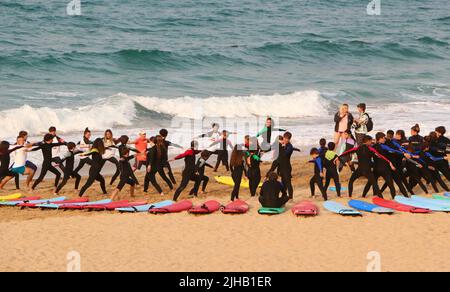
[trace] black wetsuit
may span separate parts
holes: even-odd
[[[169,141],[164,140],[165,150],[165,154],[164,152],[163,157],[164,161],[162,161],[163,167],[167,169],[167,173],[172,183],[172,184],[176,184],[176,180],[173,173],[170,163],[168,161],[168,150],[170,146],[182,149],[182,147]]]
[[[433,156],[439,158],[443,158],[447,156],[448,138],[441,136],[437,141],[430,143],[430,149],[429,153]],[[449,182],[450,180],[450,169],[448,161],[444,159],[436,161],[435,162],[435,167],[446,177]]]
[[[450,191],[448,187],[441,177],[437,164],[438,161],[445,161],[448,165],[448,161],[443,159],[443,157],[434,157],[431,153],[422,151],[420,151],[419,154],[421,160],[425,162],[428,167],[423,169],[422,168],[423,174],[427,176],[428,180],[432,186],[435,192],[439,193],[439,190],[437,186],[437,182],[446,192]],[[433,169],[429,168],[432,167]]]
[[[20,189],[19,180],[19,175],[20,174],[11,172],[9,168],[10,162],[10,154],[15,151],[24,147],[25,146],[18,146],[11,149],[10,149],[5,153],[1,153],[0,156],[0,181],[4,179],[6,177],[15,177],[16,189]]]
[[[69,154],[69,156],[61,160],[61,164],[65,162],[64,173],[64,175],[63,179],[56,189],[55,193],[59,193],[61,190],[67,183],[70,178],[70,177],[74,177],[76,179],[75,184],[75,190],[78,190],[81,179],[81,177],[78,173],[74,172],[74,170],[75,156],[83,152],[81,151],[69,151],[68,156]]]
[[[217,171],[221,163],[226,167],[226,171],[229,171],[229,159],[228,146],[233,147],[230,140],[221,138],[223,139],[221,140],[220,140],[213,144],[220,144],[220,149],[215,151],[215,154],[217,154],[217,161],[215,166],[213,171]]]
[[[92,164],[92,160],[88,157],[87,157],[83,159],[80,159],[78,166],[75,168],[74,173],[78,174],[80,170],[84,167],[84,165],[88,164],[90,167]],[[83,141],[85,145],[91,145],[94,143],[85,137],[83,137]],[[81,140],[80,142],[79,141],[77,145],[81,145]],[[84,150],[83,150],[81,151],[86,151]]]
[[[285,187],[290,199],[293,199],[293,195],[292,176],[292,170],[291,159],[293,152],[296,150],[290,142],[286,145],[279,144],[279,151],[278,158],[274,161],[270,170],[272,172],[278,169],[278,173],[281,177],[282,183],[284,187]]]
[[[349,181],[349,197],[352,197],[353,189],[353,185],[356,180],[361,177],[366,177],[368,180],[368,182],[371,186],[372,184],[374,196],[382,197],[380,190],[377,183],[376,184],[375,176],[372,170],[372,159],[376,156],[380,156],[380,154],[376,152],[376,150],[364,144],[356,148],[351,149],[343,153],[340,157],[344,156],[348,154],[356,152],[358,159],[358,168],[353,172]],[[388,159],[384,157],[384,159]]]
[[[422,148],[424,142],[424,138],[420,135],[413,135],[415,136],[410,136],[408,139],[408,141],[412,146],[415,152],[416,151],[420,151]]]
[[[373,156],[374,162],[374,168],[373,168],[375,179],[375,184],[379,185],[378,184],[378,180],[381,176],[389,188],[392,198],[394,199],[396,195],[396,190],[394,186],[394,182],[392,174],[393,172],[390,166],[389,162],[393,162],[388,159],[388,161],[385,160],[376,155]],[[373,148],[381,155],[386,158],[389,156],[389,152],[386,151],[380,143],[376,143]],[[365,198],[371,187],[371,183],[368,182],[365,187],[363,193],[363,197]],[[380,196],[382,196],[381,191],[380,192]]]
[[[201,177],[197,174],[196,161],[196,155],[200,152],[193,149],[189,149],[184,154],[179,155],[175,158],[176,160],[183,159],[185,163],[185,167],[182,173],[182,180],[179,186],[174,195],[173,200],[177,201],[180,195],[190,182],[188,181],[194,181],[195,183],[194,189],[198,190],[198,186],[201,182]],[[197,192],[193,195],[197,196]]]
[[[390,160],[396,169],[395,171],[392,171],[392,177],[394,181],[398,187],[403,196],[408,197],[408,191],[412,195],[414,195],[414,191],[410,188],[404,171],[406,166],[404,152],[399,149],[400,145],[394,141],[390,140],[387,140],[385,145],[395,151],[387,151],[385,156]],[[382,194],[389,185],[385,182],[380,191]]]
[[[264,151],[270,151],[274,145],[272,145],[272,133],[273,131],[286,132],[286,130],[285,129],[269,127],[266,126],[266,127],[257,134],[257,138],[258,137],[262,136],[263,141],[261,144],[261,149]]]
[[[280,208],[284,206],[289,200],[289,196],[287,195],[286,188],[278,181],[269,181],[264,182],[263,186],[262,186],[260,194],[259,201],[263,207],[270,208]],[[280,197],[280,193],[283,195]]]
[[[207,163],[206,162],[203,158],[199,158],[196,165],[197,171],[197,172],[200,177],[201,184],[199,184],[198,185],[196,184],[192,190],[190,192],[190,196],[192,196],[198,193],[198,189],[195,189],[196,186],[200,189],[200,185],[201,185],[202,189],[202,192],[205,192],[208,184],[209,182],[209,177],[205,175],[205,168],[207,167],[212,168],[214,167]]]
[[[328,151],[323,155],[324,166],[326,170],[325,184],[324,189],[327,191],[331,181],[333,179],[336,188],[337,196],[341,198],[341,186],[340,179],[337,166],[334,162],[338,157],[338,156],[335,152],[326,150]]]
[[[35,151],[42,150],[43,159],[41,171],[40,175],[36,181],[34,183],[32,187],[33,190],[40,184],[45,177],[48,171],[49,171],[56,175],[55,180],[55,187],[57,187],[61,176],[61,174],[52,164],[52,148],[55,147],[61,146],[67,144],[65,143],[53,143],[49,144],[45,143],[42,143],[37,147],[29,151]]]
[[[160,175],[172,191],[173,187],[171,180],[165,175],[164,169],[164,165],[169,160],[165,156],[167,153],[165,147],[161,147],[161,156],[158,157],[157,146],[154,146],[148,150],[147,155],[147,165],[150,166],[150,172],[147,171],[144,182],[144,192],[148,192],[149,183],[151,183],[158,193],[162,193],[162,189],[156,180],[156,172]]]
[[[120,158],[119,162],[120,166],[120,180],[117,188],[120,192],[126,184],[127,184],[133,187],[136,185],[136,182],[133,177],[134,177],[134,173],[131,166],[130,161],[135,158],[132,154],[131,156],[125,157]]]
[[[105,178],[101,175],[101,171],[105,163],[105,161],[100,153],[94,149],[94,150],[86,154],[92,157],[92,165],[89,171],[89,176],[87,181],[80,191],[79,196],[82,197],[83,195],[90,186],[97,180],[100,184],[103,194],[107,194],[106,187]]]
[[[261,160],[261,154],[259,150],[257,151],[250,151],[246,152],[246,158],[250,158],[250,164],[248,165],[247,176],[249,180],[249,184],[251,196],[253,197],[257,195],[257,190],[261,181],[261,172],[260,168]]]
[[[243,159],[240,164],[236,166],[231,165],[230,170],[231,168],[231,174],[234,184],[234,186],[231,195],[231,201],[234,201],[235,199],[239,199],[239,196],[240,188],[243,176],[246,172],[244,164],[244,163]],[[234,149],[237,150],[238,146],[236,145]],[[243,150],[239,150],[237,151],[241,151]]]
[[[323,172],[323,166],[322,159],[319,155],[318,157],[310,161],[310,163],[314,163],[314,176],[311,178],[310,183],[311,196],[314,197],[315,195],[315,185],[317,184],[322,195],[324,200],[326,201],[328,200],[327,193],[324,186],[323,182],[323,178],[321,176],[322,170]]]
[[[115,145],[109,147],[112,148],[118,149],[119,155],[123,152],[124,149],[127,149],[136,153],[139,152],[137,149],[126,146],[128,145],[120,144],[119,146]],[[133,171],[132,179],[135,181],[136,185],[139,185],[139,183]],[[120,168],[120,163],[119,166]]]

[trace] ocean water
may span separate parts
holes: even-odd
[[[342,102],[350,103],[354,112],[356,103],[367,102],[377,130],[409,128],[418,121],[426,132],[439,125],[449,126],[450,98],[450,2],[445,0],[418,1],[414,0],[381,1],[381,16],[366,15],[367,0],[310,1],[292,0],[167,0],[163,1],[147,0],[81,0],[82,16],[67,16],[66,11],[67,0],[1,0],[0,8],[0,139],[13,139],[19,130],[26,129],[37,139],[51,125],[55,125],[67,140],[78,141],[84,128],[88,126],[98,134],[111,127],[116,135],[125,134],[135,135],[140,128],[154,132],[161,127],[171,128],[172,137],[180,135],[186,138],[171,138],[186,142],[190,139],[192,125],[183,124],[178,119],[207,119],[200,127],[207,129],[210,121],[217,120],[224,125],[229,125],[230,120],[255,121],[269,115],[277,118],[280,124],[294,132],[296,144],[304,147],[314,144],[320,137],[331,137],[333,133],[333,114]]]

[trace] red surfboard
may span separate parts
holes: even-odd
[[[379,206],[392,209],[403,212],[418,213],[431,213],[431,210],[428,209],[418,208],[411,206],[402,204],[395,201],[387,200],[377,197],[376,197],[372,199],[373,203]]]
[[[76,198],[78,199],[67,200],[63,201],[51,202],[51,204],[64,205],[64,204],[79,203],[88,202],[88,199],[86,198]],[[20,207],[37,208],[39,207],[38,204],[22,203],[24,204],[19,204]],[[40,204],[42,204],[41,202]]]
[[[222,206],[221,209],[222,213],[227,214],[242,214],[247,213],[249,209],[249,205],[244,201],[238,199],[232,202],[231,202],[225,206]]]
[[[215,212],[219,210],[221,206],[221,205],[218,201],[212,200],[210,200],[199,206],[195,206],[187,211],[192,214],[210,214]]]
[[[162,208],[154,208],[149,210],[149,213],[153,214],[157,214],[176,213],[186,211],[192,208],[193,207],[193,203],[189,200],[185,200]]]
[[[296,205],[292,208],[292,212],[294,215],[301,216],[317,216],[319,213],[319,209],[313,202],[309,201],[302,201]]]
[[[117,208],[125,208],[138,206],[147,204],[147,201],[130,202],[127,200],[121,200],[123,201],[110,202],[112,203],[104,204],[90,205],[82,206],[82,209],[87,209],[93,211],[101,211],[110,210],[108,211],[114,210]]]

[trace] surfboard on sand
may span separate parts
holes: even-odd
[[[415,196],[410,197],[414,200],[427,203],[433,204],[445,207],[450,209],[450,201],[445,200],[441,200],[429,198],[424,197],[415,195]]]
[[[446,196],[434,194],[433,197],[434,199],[439,200],[450,201],[450,196]]]
[[[310,201],[301,201],[291,209],[293,214],[299,216],[317,216],[319,213],[319,209],[317,205]]]
[[[326,209],[331,212],[334,213],[344,216],[362,216],[362,213],[356,210],[339,203],[332,201],[326,201],[323,205],[325,209]]]
[[[335,192],[337,191],[337,189],[334,185],[333,187],[329,187],[329,190]],[[341,192],[349,190],[345,187],[341,186],[340,192],[341,190]]]
[[[249,205],[244,201],[238,199],[226,205],[221,207],[221,212],[225,214],[242,214],[247,213],[249,209]]]
[[[264,215],[276,215],[284,213],[287,210],[284,208],[275,208],[263,207],[258,210],[258,212],[259,214]]]
[[[221,204],[218,201],[212,200],[206,202],[201,205],[192,207],[192,208],[187,211],[191,214],[209,214],[213,213],[217,211],[221,208]]]
[[[450,208],[442,207],[444,206],[439,206],[438,204],[434,204],[426,202],[415,200],[411,198],[406,198],[402,196],[396,196],[394,200],[400,203],[418,208],[428,209],[432,211],[439,212],[450,212]]]
[[[358,210],[372,213],[383,214],[393,214],[395,211],[392,209],[387,208],[383,207],[363,201],[359,200],[350,200],[348,204],[349,204],[349,206]]]
[[[397,211],[404,212],[415,213],[419,213],[426,214],[431,212],[432,211],[428,209],[418,208],[400,203],[395,201],[383,199],[378,197],[374,197],[372,200],[374,204],[378,205],[379,206],[392,209]]]
[[[92,211],[111,211],[116,209],[117,208],[124,208],[138,206],[147,204],[147,201],[144,201],[130,202],[127,200],[123,200],[121,201],[117,201],[106,204],[101,204],[93,205],[95,204],[83,206],[82,210],[83,209],[86,209]]]
[[[148,212],[152,214],[158,214],[177,213],[185,211],[186,211],[192,208],[193,204],[192,202],[188,200],[184,200],[167,206],[155,208],[151,208]]]
[[[14,194],[4,196],[0,196],[0,202],[3,201],[8,201],[20,199],[22,196],[22,194],[18,193]]]
[[[234,187],[234,182],[231,176],[216,176],[215,179],[218,183]],[[241,186],[239,187],[244,188],[249,188],[249,180],[247,179],[242,179]],[[262,187],[262,183],[260,183],[259,187]]]
[[[92,204],[106,204],[112,202],[109,199],[101,200],[90,202],[86,199],[84,202],[68,203],[62,203],[62,204],[58,202],[57,203],[45,204],[39,204],[36,206],[42,209],[63,209],[64,206],[68,206],[72,205],[76,206],[80,206]]]
[[[62,197],[53,198],[51,199],[33,200],[29,201],[25,203],[14,204],[11,206],[18,206],[22,207],[33,206],[37,204],[48,203],[60,202],[66,200],[66,197],[62,196]]]
[[[116,208],[115,210],[123,213],[127,213],[144,212],[149,212],[150,209],[159,208],[169,206],[173,204],[174,202],[170,200],[166,200],[164,201],[158,202],[151,204],[147,204],[139,206],[136,206],[124,208]]]

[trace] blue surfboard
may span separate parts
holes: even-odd
[[[59,197],[50,199],[32,200],[24,203],[35,204],[43,204],[47,203],[58,202],[66,200],[66,197]],[[21,201],[10,201],[8,202],[0,202],[0,205],[3,206],[16,206],[25,202]]]
[[[434,204],[420,201],[409,198],[408,198],[401,196],[396,196],[394,200],[400,203],[418,208],[428,209],[432,211],[439,212],[450,212],[450,208],[448,208]]]
[[[358,200],[352,200],[348,202],[349,206],[358,210],[374,213],[381,214],[391,214],[395,213],[395,211],[391,209],[378,206],[364,201]]]
[[[345,206],[345,205],[332,201],[328,201],[323,204],[324,208],[331,212],[344,216],[362,216],[362,213],[356,210]]]
[[[444,196],[449,197],[450,197],[450,193],[445,193]]]
[[[335,192],[337,191],[337,189],[334,185],[333,187],[329,187],[329,190]],[[343,191],[347,191],[348,189],[345,187],[341,186],[341,189],[339,190]]]
[[[433,199],[424,197],[415,195],[414,195],[410,197],[413,198],[411,199],[418,201],[426,203],[429,203],[441,206],[450,208],[450,201],[448,201]]]
[[[115,211],[118,211],[124,213],[147,212],[151,209],[167,207],[168,206],[173,204],[174,202],[170,200],[166,200],[161,202],[139,206],[123,208],[116,208]]]
[[[107,204],[111,202],[111,200],[109,199],[104,199],[106,200],[102,200],[91,202],[73,203],[69,203],[66,205],[84,206],[84,205],[95,204]],[[60,209],[58,208],[62,205],[61,204],[57,204],[47,203],[46,204],[42,204],[36,205],[38,207],[44,209]]]

